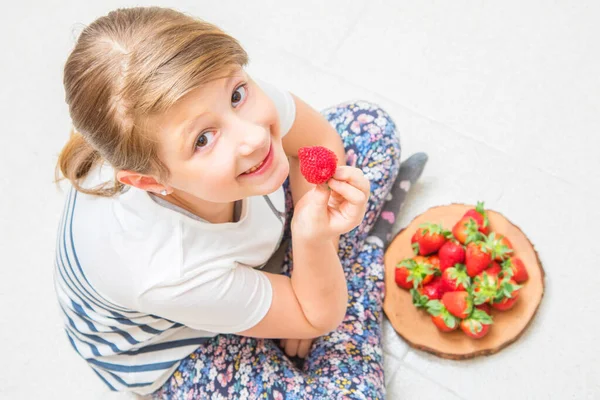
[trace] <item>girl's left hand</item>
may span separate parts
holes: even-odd
[[[292,357],[296,356],[301,358],[305,358],[308,354],[313,343],[314,339],[280,339],[280,345],[284,350],[287,356]]]
[[[357,168],[348,166],[338,166],[332,178],[326,182],[331,191],[324,184],[316,185],[313,190],[307,191],[295,205],[294,216],[291,223],[292,237],[302,240],[320,243],[326,240],[331,240],[353,229],[361,223],[365,214],[370,193],[370,183],[361,170]]]

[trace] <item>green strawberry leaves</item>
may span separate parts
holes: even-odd
[[[452,267],[448,269],[448,277],[455,281],[457,286],[461,285],[466,288],[471,287],[471,279],[466,271],[466,265],[458,263]]]
[[[478,231],[478,227],[476,222],[473,218],[469,218],[467,223],[463,232],[466,235],[465,244],[466,245],[472,242],[476,242],[480,241],[485,240],[485,235]]]
[[[448,235],[451,235],[451,232],[443,228],[442,225],[438,224],[427,223],[423,223],[418,226],[424,230],[422,231],[423,235],[425,235],[429,234],[430,235],[438,234],[448,238]]]
[[[520,289],[523,286],[511,282],[508,278],[504,278],[498,289],[497,293],[494,299],[494,302],[499,302],[506,298],[512,298],[514,292]]]
[[[448,328],[453,329],[457,326],[458,322],[458,319],[447,311],[446,311],[443,316],[444,323],[445,323]]]
[[[497,297],[498,295],[497,282],[488,275],[487,272],[483,272],[481,276],[477,276],[474,280],[474,284],[475,288],[472,292],[474,299],[474,304],[479,305],[487,302]]]
[[[416,308],[426,308],[427,305],[430,300],[427,296],[419,294],[418,290],[414,289],[409,290],[412,296],[412,301]]]
[[[485,325],[489,325],[493,324],[493,320],[491,316],[486,313],[485,311],[479,309],[475,309],[470,317],[470,319],[471,319],[475,320]]]
[[[456,317],[449,313],[442,303],[438,300],[430,300],[426,306],[428,313],[436,317],[441,315],[444,322],[448,328],[453,329],[458,325],[459,321]]]
[[[512,278],[514,274],[514,273],[512,261],[510,258],[501,263],[502,270],[502,277]]]
[[[442,303],[438,300],[431,300],[427,302],[426,306],[428,313],[429,313],[434,316],[439,316],[445,309],[445,308]]]
[[[426,263],[419,263],[412,259],[406,259],[397,264],[397,267],[404,267],[409,271],[409,275],[406,279],[407,282],[413,282],[413,288],[417,288],[421,284],[425,277],[429,275],[432,275],[436,272],[432,264]]]
[[[420,250],[420,247],[418,242],[416,242],[412,244],[412,248],[415,255],[418,255]]]
[[[486,242],[489,247],[490,247],[491,251],[491,255],[494,259],[498,257],[504,258],[508,255],[512,254],[515,251],[502,243],[501,239],[496,238],[496,233],[492,232],[489,236]]]
[[[478,201],[475,209],[478,213],[482,215],[484,219],[483,226],[485,229],[488,225],[489,227],[489,222],[488,215],[484,208],[484,202],[482,202]]]

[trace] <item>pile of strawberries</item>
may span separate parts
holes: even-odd
[[[426,310],[439,330],[443,332],[452,332],[460,327],[464,333],[473,338],[482,338],[487,334],[493,322],[491,310],[505,311],[511,309],[519,297],[520,284],[528,280],[528,273],[521,259],[515,256],[513,247],[508,238],[491,231],[487,214],[483,202],[478,202],[476,208],[468,210],[454,226],[451,232],[444,229],[439,225],[428,223],[422,224],[412,237],[411,241],[415,256],[403,260],[396,265],[395,280],[399,287],[410,290],[414,304],[417,308]]]

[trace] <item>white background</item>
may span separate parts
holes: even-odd
[[[63,331],[54,296],[52,280],[55,234],[64,196],[52,183],[57,156],[68,136],[70,122],[62,84],[62,67],[81,27],[115,8],[139,5],[166,5],[208,20],[236,37],[250,54],[249,72],[290,90],[318,110],[349,99],[366,99],[380,104],[398,124],[405,158],[416,151],[426,151],[431,158],[419,184],[415,186],[401,215],[400,227],[431,206],[456,202],[474,203],[481,199],[520,226],[536,246],[547,273],[547,291],[536,319],[522,338],[495,356],[460,362],[445,361],[407,347],[385,324],[386,371],[389,399],[600,399],[598,324],[600,250],[595,225],[599,219],[600,146],[600,1],[405,1],[363,0],[245,1],[180,1],[160,2],[39,0],[13,2],[0,16],[1,73],[0,107],[2,132],[0,136],[0,249],[3,257],[0,267],[0,399],[98,399],[122,397],[110,393],[71,348]]]

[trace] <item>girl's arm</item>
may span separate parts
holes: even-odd
[[[342,321],[347,307],[348,295],[344,272],[337,254],[337,250],[333,245],[333,238],[351,230],[360,224],[364,216],[370,191],[370,184],[360,169],[347,166],[338,167],[329,184],[331,191],[324,185],[318,185],[306,193],[298,202],[291,225],[294,262],[294,268],[291,279],[284,275],[266,274],[271,283],[272,291],[272,302],[266,315],[256,326],[238,333],[242,335],[265,338],[307,339],[323,335],[335,329]]]
[[[287,134],[283,137],[282,142],[284,150],[289,159],[290,169],[289,177],[292,196],[294,205],[296,205],[300,198],[309,190],[314,186],[306,181],[300,173],[298,155],[298,148],[306,146],[322,146],[331,150],[336,154],[338,161],[338,165],[345,165],[345,150],[340,136],[330,124],[322,115],[296,96],[292,94],[296,107],[296,117],[294,122]],[[335,238],[334,243],[335,248],[337,249],[339,238]]]

